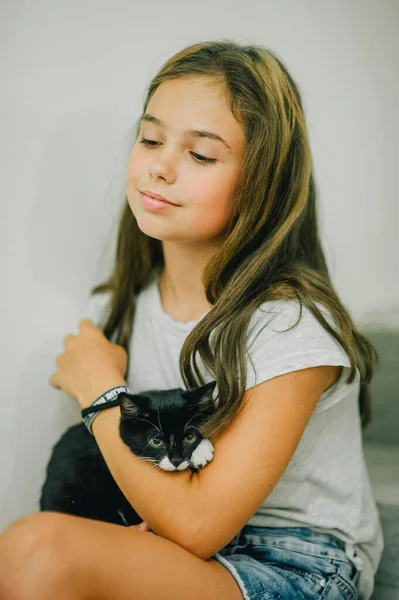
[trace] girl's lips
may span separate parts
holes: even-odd
[[[177,205],[175,205],[166,201],[156,199],[146,195],[140,192],[140,200],[143,207],[150,210],[162,210],[174,208],[177,208]]]
[[[176,204],[174,203],[163,196],[149,189],[144,189],[146,190],[139,190],[139,191],[147,196],[151,197],[155,199],[164,201],[168,202],[172,204]]]

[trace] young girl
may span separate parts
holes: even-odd
[[[149,86],[127,170],[127,192],[119,228],[115,265],[109,281],[95,289],[87,320],[81,320],[79,335],[68,335],[50,382],[86,407],[107,390],[126,383],[134,393],[150,389],[189,388],[217,381],[217,410],[203,431],[214,445],[214,459],[195,475],[187,471],[168,473],[131,454],[118,435],[120,406],[97,412],[92,432],[117,484],[143,519],[143,530],[56,513],[34,513],[16,521],[0,536],[0,598],[36,599],[172,600],[353,599],[369,599],[383,547],[382,531],[363,456],[361,427],[370,419],[367,389],[378,357],[373,346],[359,333],[331,283],[319,236],[311,155],[299,90],[278,57],[260,46],[236,44],[230,40],[193,44],[168,60]]]

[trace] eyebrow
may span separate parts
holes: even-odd
[[[217,142],[227,149],[231,151],[232,149],[222,137],[217,134],[212,132],[199,130],[190,129],[183,132],[192,137],[204,138],[208,138]],[[166,127],[165,123],[156,117],[147,113],[142,116],[139,120],[139,123],[146,121],[154,124],[164,128]]]

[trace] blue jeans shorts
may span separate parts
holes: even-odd
[[[265,527],[245,526],[230,543],[212,557],[226,567],[235,579],[245,600],[353,600],[358,598],[357,586],[360,575],[353,546],[345,543],[334,536],[303,527]]]

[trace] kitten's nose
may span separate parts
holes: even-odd
[[[181,464],[182,460],[181,458],[177,457],[172,457],[174,458],[170,458],[170,462],[176,467],[177,467]]]

